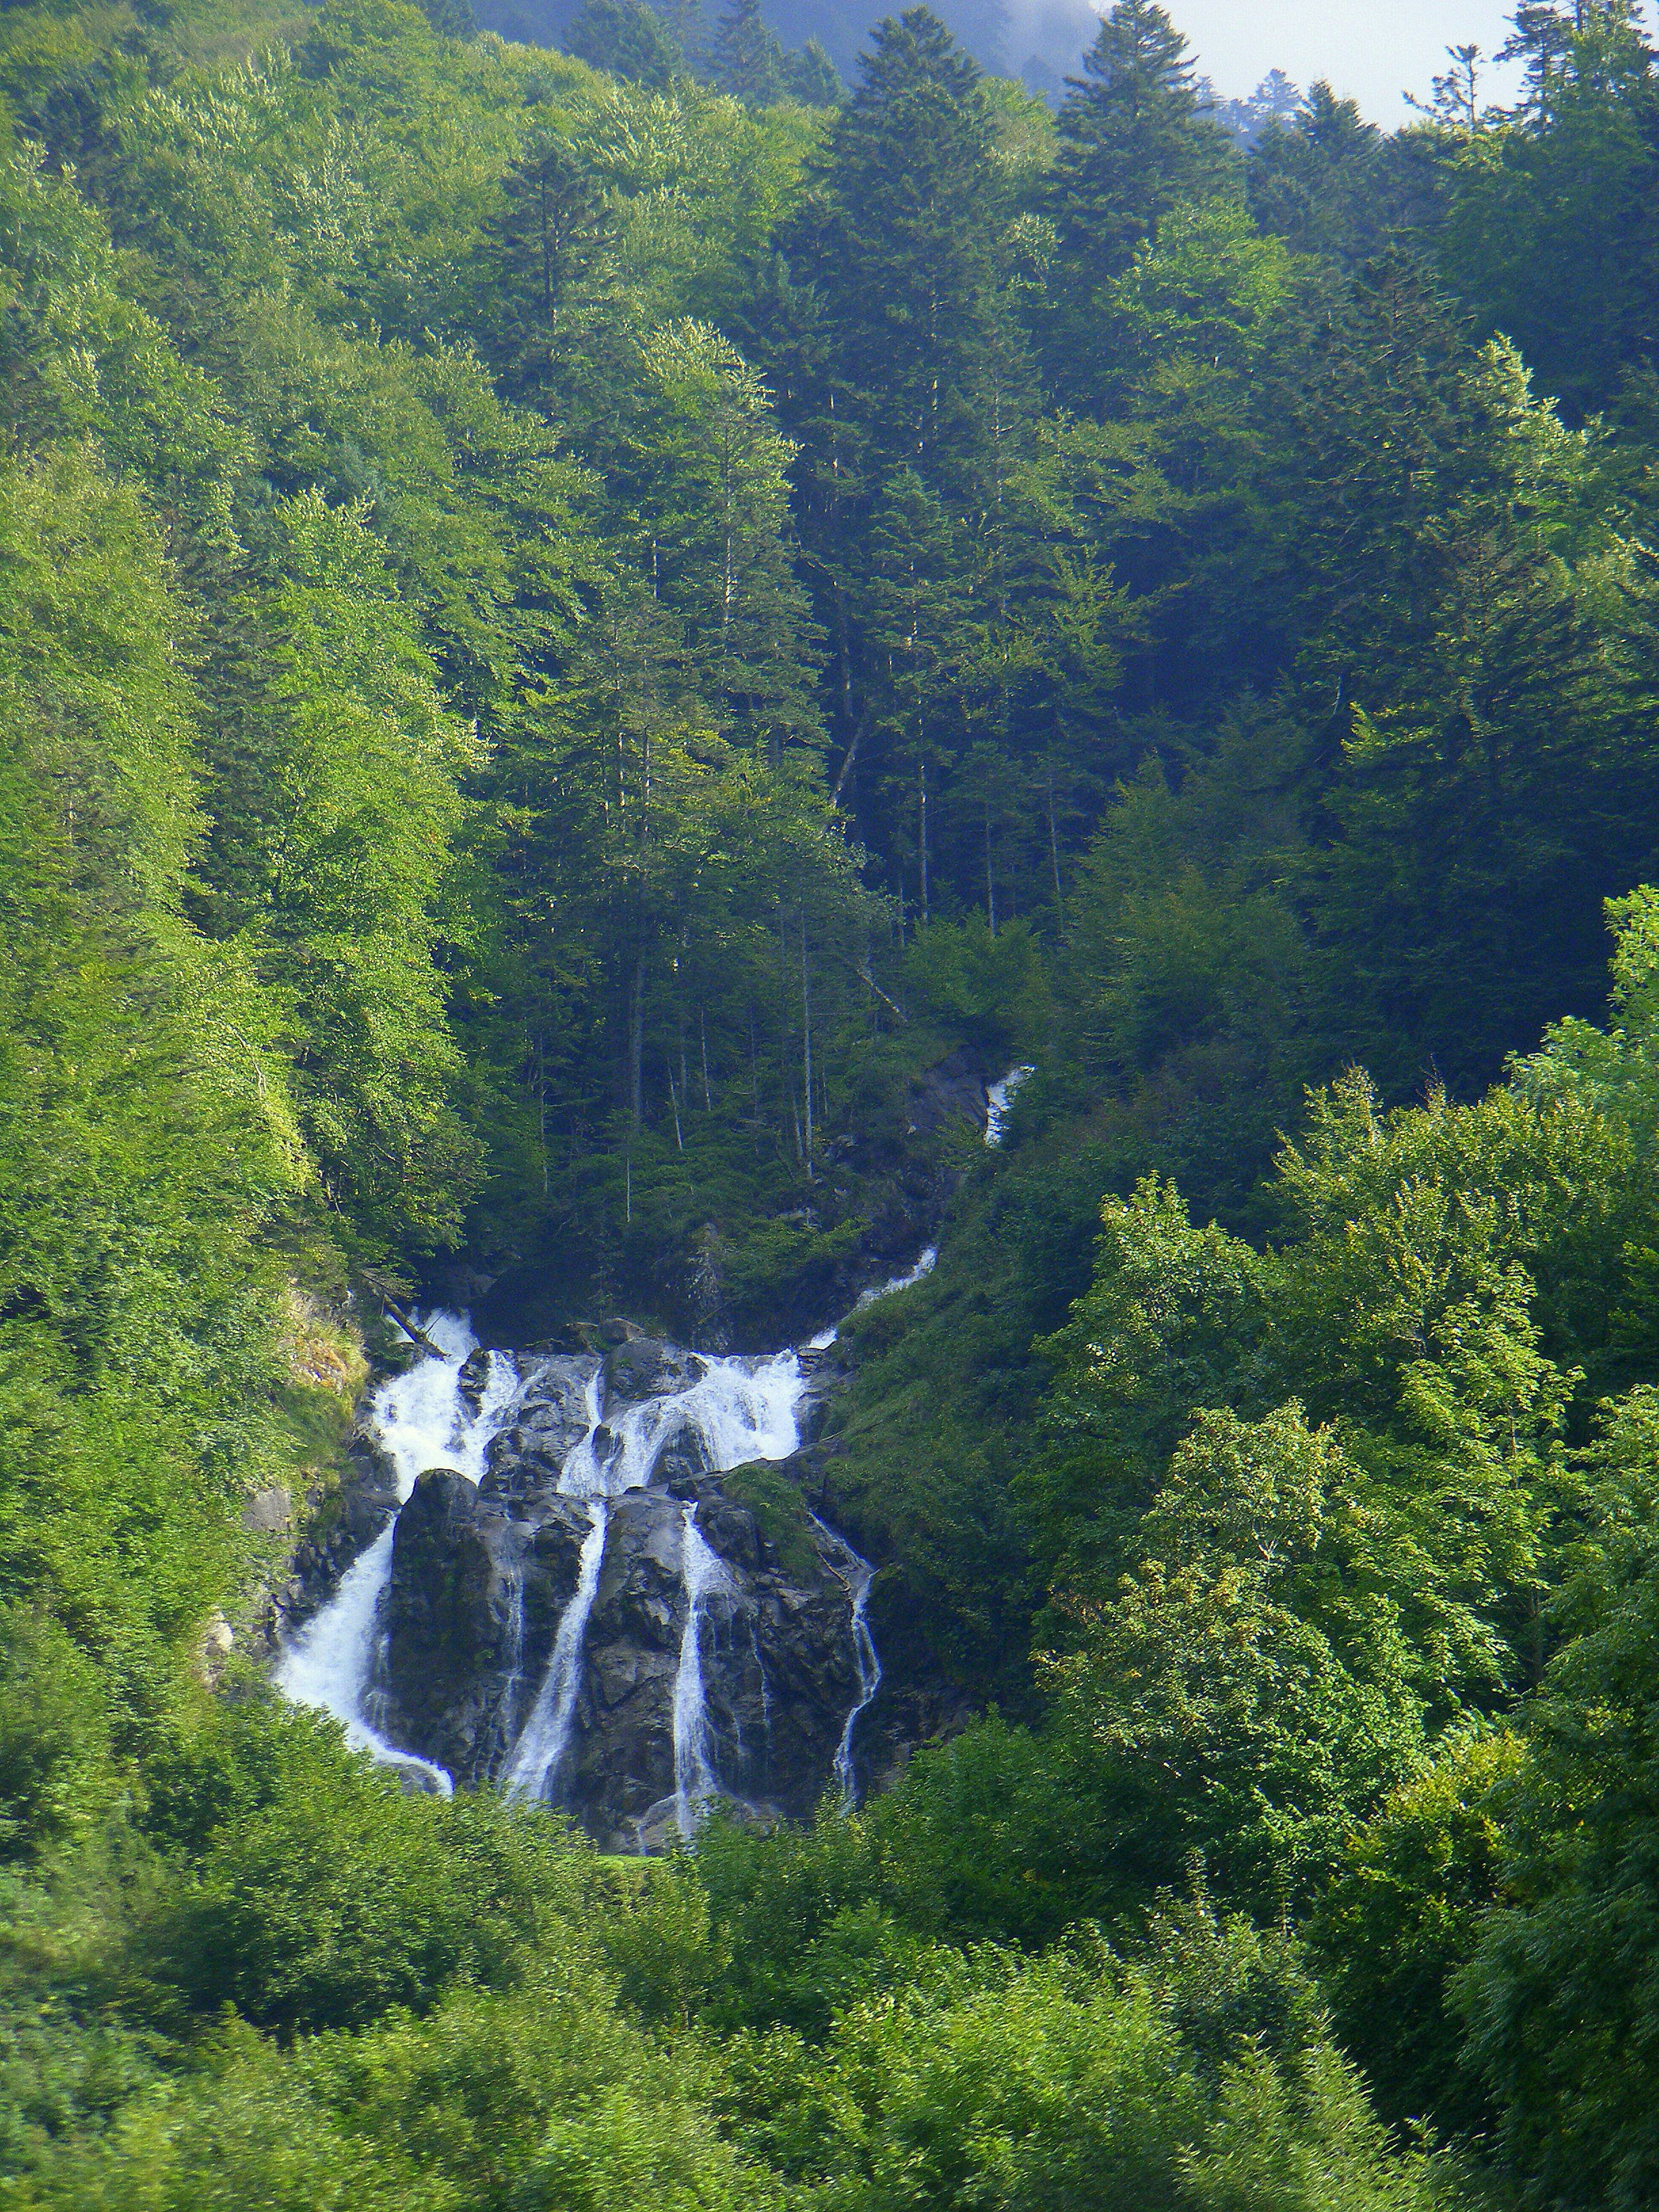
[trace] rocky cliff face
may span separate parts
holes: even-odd
[[[714,1361],[650,1339],[599,1352],[516,1355],[517,1381],[474,1482],[442,1463],[422,1470],[397,1516],[364,1717],[388,1743],[437,1763],[462,1786],[492,1781],[524,1788],[526,1731],[546,1723],[562,1622],[580,1626],[568,1721],[553,1770],[532,1784],[613,1850],[659,1847],[686,1814],[688,1790],[711,1790],[769,1815],[805,1816],[830,1787],[848,1719],[866,1686],[853,1619],[862,1563],[811,1517],[794,1488],[772,1468],[757,1504],[726,1490],[733,1457],[776,1460],[795,1435],[795,1408],[808,1387],[787,1361]],[[341,1516],[340,1547],[383,1524],[387,1502],[377,1480],[374,1495]],[[456,1368],[458,1419],[477,1415],[487,1370],[481,1353]],[[583,1552],[599,1516],[605,1528],[597,1573],[583,1589]]]

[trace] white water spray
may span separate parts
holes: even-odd
[[[686,1613],[676,1675],[672,1713],[672,1731],[676,1778],[675,1815],[682,1838],[691,1839],[701,1812],[717,1791],[702,1662],[702,1626],[708,1595],[730,1585],[727,1571],[696,1526],[696,1505],[685,1505],[682,1525],[682,1576],[686,1598]]]
[[[799,1447],[798,1407],[805,1381],[793,1351],[757,1361],[697,1355],[701,1372],[681,1391],[629,1403],[612,1430],[604,1421],[602,1370],[597,1370],[588,1386],[586,1431],[566,1458],[557,1483],[560,1494],[589,1500],[592,1524],[582,1547],[577,1587],[563,1613],[537,1700],[507,1769],[506,1788],[510,1797],[539,1799],[553,1796],[573,1740],[586,1634],[599,1583],[610,1499],[648,1485],[661,1454],[674,1438],[692,1432],[700,1439],[710,1471],[722,1472],[757,1459],[785,1459]],[[687,1603],[674,1691],[675,1806],[681,1829],[715,1788],[700,1649],[702,1598],[725,1577],[725,1571],[691,1522],[694,1508],[688,1505],[682,1550]]]
[[[380,1614],[392,1567],[395,1516],[348,1570],[331,1597],[283,1649],[274,1674],[276,1685],[292,1701],[325,1710],[342,1723],[349,1746],[421,1778],[431,1788],[447,1795],[453,1785],[445,1769],[392,1744],[374,1725],[368,1711],[380,1651]],[[419,1474],[435,1465],[451,1466],[475,1484],[483,1472],[484,1451],[518,1383],[512,1359],[492,1352],[477,1413],[460,1393],[459,1370],[477,1344],[465,1317],[439,1310],[421,1326],[437,1352],[426,1353],[406,1372],[384,1382],[370,1401],[370,1421],[394,1468],[399,1504],[409,1498]]]
[[[878,1691],[884,1670],[867,1621],[868,1601],[875,1570],[841,1536],[815,1514],[811,1516],[832,1551],[831,1568],[848,1592],[850,1609],[850,1626],[860,1694],[848,1714],[832,1765],[832,1773],[844,1804],[855,1804],[858,1796],[853,1750],[855,1725]]]
[[[938,1247],[929,1244],[909,1268],[878,1285],[868,1286],[857,1296],[852,1312],[860,1312],[877,1302],[915,1286],[933,1272],[938,1261]],[[832,1324],[808,1340],[807,1349],[819,1352],[829,1349],[837,1340],[839,1326]]]
[[[580,1551],[576,1588],[562,1614],[537,1698],[505,1768],[505,1788],[512,1798],[551,1798],[574,1739],[586,1637],[601,1577],[612,1498],[647,1484],[672,1440],[695,1434],[710,1473],[790,1456],[799,1446],[799,1413],[807,1382],[800,1358],[793,1349],[762,1359],[697,1355],[697,1378],[682,1391],[629,1402],[611,1430],[605,1424],[603,1370],[598,1362],[587,1386],[585,1430],[565,1459],[557,1484],[560,1494],[586,1502],[591,1523]],[[459,1392],[459,1370],[477,1343],[465,1318],[440,1311],[422,1325],[437,1351],[381,1386],[370,1401],[370,1419],[395,1468],[400,1504],[426,1468],[449,1465],[476,1484],[491,1438],[502,1425],[520,1380],[509,1357],[493,1352],[476,1413]],[[374,1725],[370,1711],[380,1644],[380,1615],[391,1569],[394,1528],[389,1524],[348,1571],[331,1600],[284,1650],[275,1678],[287,1695],[334,1714],[356,1747],[421,1776],[446,1794],[453,1785],[444,1769],[392,1745]],[[674,1820],[685,1837],[720,1786],[703,1675],[702,1642],[708,1599],[731,1585],[728,1571],[696,1526],[696,1504],[685,1505],[682,1528],[682,1570],[686,1602],[673,1691]],[[854,1726],[878,1689],[882,1671],[865,1614],[873,1571],[849,1545],[819,1522],[848,1595],[860,1694],[844,1725],[833,1769],[843,1796],[855,1794],[852,1753]],[[933,1269],[938,1252],[929,1246],[909,1269],[860,1295],[858,1308],[915,1285]],[[520,1613],[516,1646],[509,1632],[508,1727],[517,1699],[523,1633]],[[817,1350],[834,1341],[833,1328],[811,1340]]]
[[[586,1630],[595,1599],[604,1555],[609,1515],[608,1501],[600,1494],[589,1499],[590,1528],[580,1550],[577,1586],[562,1616],[540,1693],[507,1766],[504,1786],[509,1799],[541,1799],[555,1779],[571,1743]]]
[[[988,1086],[985,1140],[988,1146],[996,1147],[1001,1146],[1008,1112],[1019,1090],[1036,1071],[1032,1065],[1020,1064],[1009,1070],[1004,1076]]]

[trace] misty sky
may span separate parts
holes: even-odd
[[[1427,100],[1432,77],[1443,69],[1448,45],[1475,42],[1490,56],[1504,42],[1515,0],[1164,0],[1168,10],[1195,50],[1199,66],[1224,97],[1247,94],[1273,66],[1281,68],[1304,88],[1323,76],[1340,95],[1354,97],[1375,120],[1390,126],[1406,119],[1402,88]]]

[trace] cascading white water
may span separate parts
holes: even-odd
[[[475,1484],[483,1472],[484,1452],[518,1384],[511,1358],[491,1352],[484,1387],[476,1413],[460,1391],[459,1370],[477,1344],[465,1317],[440,1310],[421,1323],[422,1334],[438,1352],[425,1353],[409,1370],[384,1382],[370,1401],[369,1422],[394,1468],[399,1504],[410,1497],[419,1474],[435,1465],[451,1466]],[[391,1573],[395,1516],[348,1570],[331,1599],[284,1647],[275,1670],[276,1685],[295,1702],[321,1708],[342,1723],[349,1745],[422,1778],[430,1787],[448,1794],[452,1778],[441,1766],[394,1746],[374,1725],[368,1710],[379,1652],[380,1608]]]
[[[848,1714],[831,1770],[843,1802],[851,1806],[857,1799],[856,1777],[853,1759],[853,1745],[857,1722],[875,1697],[882,1680],[882,1666],[867,1621],[868,1601],[875,1570],[842,1537],[815,1515],[811,1516],[836,1556],[835,1570],[849,1598],[851,1632],[860,1694]]]
[[[695,1432],[709,1472],[722,1473],[755,1460],[785,1460],[799,1447],[799,1413],[807,1381],[800,1357],[793,1349],[761,1359],[696,1355],[700,1373],[684,1390],[629,1403],[611,1431],[603,1423],[603,1370],[597,1364],[587,1386],[586,1429],[561,1468],[559,1492],[587,1502],[591,1523],[580,1553],[576,1588],[563,1613],[538,1696],[507,1762],[503,1780],[510,1797],[540,1799],[551,1796],[573,1738],[586,1634],[599,1589],[612,1498],[649,1483],[660,1455],[674,1437]],[[460,1394],[459,1370],[477,1345],[465,1317],[438,1311],[421,1326],[436,1349],[374,1394],[368,1417],[395,1470],[400,1504],[428,1467],[448,1465],[476,1484],[520,1382],[510,1357],[491,1352],[477,1412]],[[333,1713],[354,1745],[448,1793],[453,1783],[445,1770],[392,1744],[374,1727],[369,1709],[380,1639],[379,1618],[391,1570],[394,1527],[388,1525],[349,1569],[330,1601],[283,1650],[275,1677],[287,1696]],[[684,1505],[681,1566],[686,1600],[673,1694],[674,1820],[685,1837],[720,1786],[703,1679],[702,1639],[708,1599],[729,1585],[729,1573],[696,1526],[696,1504]],[[855,1724],[879,1688],[881,1667],[865,1615],[873,1571],[846,1541],[819,1522],[848,1593],[859,1695],[844,1726],[833,1770],[845,1797],[854,1794],[852,1749]],[[938,1252],[929,1246],[909,1269],[860,1295],[856,1307],[912,1286],[933,1270]],[[507,1723],[511,1727],[523,1636],[515,1647],[509,1629]],[[833,1328],[811,1340],[814,1350],[835,1341]]]
[[[698,1355],[702,1371],[686,1389],[628,1405],[602,1455],[598,1441],[603,1425],[603,1374],[597,1370],[588,1386],[586,1431],[563,1462],[557,1487],[562,1494],[589,1500],[592,1525],[583,1544],[576,1589],[564,1611],[537,1700],[506,1771],[508,1796],[538,1800],[552,1794],[572,1741],[586,1633],[599,1585],[611,1498],[647,1485],[662,1451],[675,1436],[695,1431],[712,1471],[725,1471],[755,1459],[784,1459],[799,1447],[798,1409],[805,1379],[793,1351],[755,1362]],[[683,1547],[687,1606],[676,1677],[674,1733],[677,1817],[708,1798],[714,1786],[701,1662],[702,1599],[725,1574],[691,1520],[695,1509],[688,1505]]]
[[[702,1660],[702,1624],[708,1595],[729,1583],[727,1571],[696,1526],[696,1506],[688,1503],[684,1510],[682,1527],[682,1577],[686,1599],[686,1612],[676,1674],[672,1712],[672,1735],[676,1776],[675,1818],[682,1838],[690,1840],[701,1811],[717,1792]]]
[[[858,1295],[852,1310],[859,1313],[878,1301],[915,1286],[933,1271],[938,1261],[938,1247],[932,1245],[926,1248],[909,1268],[878,1285],[868,1286]],[[817,1352],[827,1350],[837,1341],[838,1328],[834,1323],[808,1340],[807,1349]]]
[[[1036,1069],[1030,1064],[1020,1064],[1010,1069],[1004,1076],[988,1086],[985,1141],[989,1147],[1000,1146],[1002,1141],[1008,1112],[1018,1091]]]
[[[577,1586],[562,1616],[544,1682],[529,1719],[514,1750],[504,1779],[507,1795],[513,1799],[541,1799],[556,1778],[572,1738],[586,1628],[598,1589],[608,1525],[608,1500],[599,1494],[589,1499],[590,1527],[580,1548]]]

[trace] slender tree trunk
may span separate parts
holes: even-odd
[[[751,1129],[752,1149],[757,1157],[759,1152],[758,1133],[762,1120],[762,1113],[758,1079],[757,1046],[757,1027],[754,1005],[752,996],[748,1002],[748,1022],[751,1075],[751,1090],[753,1109]]]
[[[636,955],[631,981],[628,1024],[628,1071],[629,1118],[632,1131],[636,1136],[643,1127],[643,1003],[647,955],[641,946]]]
[[[810,1175],[813,1158],[812,1049],[807,927],[804,900],[800,910],[801,989],[803,1010],[803,1049],[805,1159]]]
[[[997,928],[997,919],[993,863],[991,809],[988,782],[983,796],[983,836],[988,934],[994,939]]]
[[[537,1038],[537,1081],[538,1111],[538,1139],[540,1154],[542,1194],[545,1200],[549,1193],[549,1174],[547,1152],[547,1127],[544,1033],[538,1030]]]
[[[1065,906],[1058,848],[1053,769],[1050,763],[1047,782],[1047,815],[1058,930],[1062,941],[1066,933]]]
[[[918,744],[919,846],[919,879],[921,920],[924,927],[930,920],[930,902],[928,835],[928,807],[925,757]]]
[[[780,1083],[782,1095],[788,1102],[797,1158],[803,1156],[799,1119],[788,1061],[789,1024],[788,1020],[788,962],[784,903],[781,896],[777,906],[780,965],[779,971],[779,1003],[781,1030]]]

